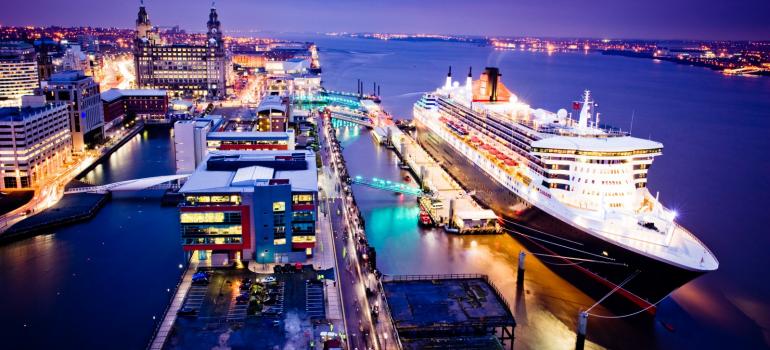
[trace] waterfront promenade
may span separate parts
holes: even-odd
[[[345,276],[345,282],[340,281],[343,304],[343,313],[346,321],[348,349],[401,349],[396,333],[392,327],[377,279],[377,272],[371,270],[365,254],[368,244],[358,210],[349,185],[345,181],[348,176],[339,146],[329,121],[320,120],[321,155],[324,167],[322,182],[332,198],[326,202],[330,209],[334,234],[335,253],[338,267],[344,266],[345,271],[338,269],[340,274]]]
[[[77,178],[94,167],[125,143],[128,140],[136,135],[144,129],[144,123],[138,123],[131,128],[120,133],[113,139],[98,149],[94,150],[89,150],[82,154],[74,156],[72,162],[67,164],[58,174],[49,178],[35,188],[35,193],[33,197],[30,201],[18,208],[0,216],[0,236],[10,227],[16,223],[23,220],[29,216],[40,212],[55,205],[63,196],[66,185],[72,180]]]

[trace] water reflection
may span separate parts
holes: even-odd
[[[170,298],[169,291],[177,282],[183,257],[179,244],[177,210],[172,207],[160,207],[159,198],[130,198],[115,196],[94,218],[86,222],[59,229],[54,233],[35,237],[0,247],[0,325],[3,336],[2,349],[84,348],[93,349],[137,349],[145,347],[160,315]],[[168,129],[157,129],[138,135],[86,175],[86,179],[95,183],[106,183],[141,177],[172,174],[175,170],[172,145]]]
[[[574,346],[575,338],[574,327],[579,308],[592,304],[593,300],[550,271],[536,259],[528,259],[524,284],[521,289],[516,287],[517,256],[523,248],[509,235],[485,236],[464,236],[448,235],[437,229],[420,229],[417,224],[419,209],[413,197],[397,196],[366,187],[354,187],[357,200],[365,216],[367,233],[370,243],[378,250],[378,268],[386,274],[425,274],[480,273],[487,274],[513,308],[519,324],[516,331],[518,348],[547,349],[569,348]],[[388,150],[373,143],[367,130],[357,135],[349,128],[343,128],[338,132],[351,173],[377,177],[399,182],[406,173],[396,166],[397,160]],[[596,344],[589,342],[587,348],[601,348]]]

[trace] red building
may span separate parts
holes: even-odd
[[[143,89],[135,90],[112,89],[100,94],[104,110],[105,130],[106,131],[115,126],[119,126],[124,118],[129,117],[134,117],[138,119],[142,119],[149,123],[166,122],[169,103],[167,95],[165,90],[147,90]]]

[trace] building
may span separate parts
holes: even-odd
[[[0,44],[0,107],[19,106],[21,103],[21,97],[25,95],[29,95],[33,94],[34,90],[39,87],[39,81],[37,67],[37,57],[33,46],[29,44],[21,42],[4,42]]]
[[[284,61],[265,61],[265,69],[268,74],[278,75],[289,74],[302,74],[307,73],[310,68],[310,58],[295,57]]]
[[[203,260],[225,255],[227,259],[255,260],[260,263],[304,261],[308,256],[312,255],[316,240],[317,194],[318,190],[315,157],[314,152],[282,151],[222,151],[210,153],[180,189],[184,197],[180,210],[182,246],[186,252],[197,253],[197,258]]]
[[[218,150],[294,150],[296,141],[294,130],[290,129],[285,131],[273,132],[209,132],[207,136],[207,147],[209,151]]]
[[[3,175],[2,189],[28,189],[36,186],[50,176],[55,175],[69,157],[71,149],[71,136],[69,130],[69,115],[68,106],[63,103],[45,103],[43,96],[25,96],[24,101],[21,107],[10,107],[0,108],[0,165]]]
[[[41,94],[45,96],[48,102],[67,102],[70,113],[70,126],[72,137],[72,151],[76,153],[84,151],[87,147],[91,147],[103,140],[104,115],[99,86],[91,77],[84,75],[82,71],[63,71],[52,75],[49,80],[41,83]]]
[[[285,132],[288,126],[289,104],[287,100],[289,98],[281,98],[280,96],[270,95],[266,95],[262,100],[256,110],[258,131],[267,132],[267,131],[280,132]]]
[[[181,97],[199,97],[213,99],[220,99],[226,97],[227,71],[227,60],[218,15],[214,6],[210,10],[206,43],[198,45],[182,44],[167,44],[162,41],[156,27],[153,29],[144,5],[141,5],[136,23],[136,35],[134,43],[134,55],[137,85],[143,89],[159,89],[166,90],[173,95]]]
[[[131,119],[140,119],[150,123],[167,122],[168,118],[169,101],[165,90],[135,89],[111,89],[101,93],[101,98],[104,111],[105,131],[121,124],[126,118]]]
[[[177,174],[185,174],[194,172],[197,167],[201,163],[208,152],[206,145],[206,139],[207,135],[212,129],[216,129],[223,120],[222,116],[208,116],[194,120],[180,120],[174,123],[174,145],[176,168]]]
[[[35,41],[35,45],[37,53],[36,60],[37,60],[38,76],[39,81],[44,81],[49,79],[54,72],[55,68],[53,61],[53,55],[57,54],[59,50],[59,43],[50,39],[41,39]]]
[[[177,173],[192,173],[199,165],[209,152],[217,151],[294,150],[296,141],[294,130],[290,129],[283,132],[269,132],[232,130],[233,121],[225,119],[221,116],[210,115],[192,120],[181,120],[174,123],[174,144]],[[246,125],[249,130],[256,128],[256,122],[240,120],[237,125]]]

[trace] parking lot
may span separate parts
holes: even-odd
[[[194,283],[188,292],[170,337],[165,346],[166,349],[210,349],[216,345],[242,349],[266,349],[283,348],[289,342],[297,349],[306,348],[313,336],[315,327],[325,318],[323,286],[317,279],[317,273],[309,267],[305,267],[274,274],[257,274],[246,269],[212,269],[201,275],[207,282]]]

